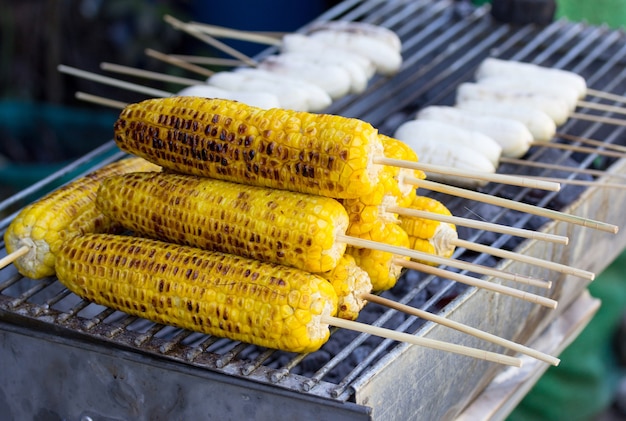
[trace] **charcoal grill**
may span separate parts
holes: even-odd
[[[0,412],[18,419],[118,420],[135,419],[348,419],[454,419],[504,370],[496,364],[336,329],[322,350],[308,355],[287,354],[155,324],[80,300],[52,277],[39,282],[21,277],[11,265],[0,272]],[[620,31],[561,20],[546,26],[517,26],[494,22],[487,6],[476,8],[452,1],[368,1],[346,0],[320,16],[319,20],[339,19],[369,22],[391,28],[402,38],[405,64],[398,74],[392,78],[375,77],[365,93],[336,100],[327,111],[364,119],[388,134],[426,104],[453,104],[457,84],[471,80],[476,66],[489,55],[571,70],[585,77],[590,87],[624,95],[626,36]],[[548,352],[558,352],[582,327],[598,304],[584,296],[588,282],[508,260],[500,260],[459,249],[454,257],[552,281],[555,286],[548,292],[527,285],[515,287],[559,300],[559,308],[551,310],[516,299],[410,271],[384,296],[436,313],[517,342],[547,347]],[[455,215],[568,236],[571,243],[566,246],[534,240],[519,241],[510,236],[460,228],[461,238],[567,264],[599,274],[625,246],[625,237],[433,193],[449,207]],[[483,192],[624,226],[626,215],[620,209],[626,200],[623,190],[565,185],[559,193],[489,184]],[[0,231],[2,235],[20,207],[62,183],[123,156],[110,141],[99,148],[33,186],[0,203]],[[360,321],[418,335],[498,352],[505,350],[455,331],[370,304],[361,312]],[[613,181],[610,175],[624,173],[624,159],[534,147],[526,159],[606,171],[598,181]],[[623,127],[571,119],[559,132],[624,144]],[[499,172],[578,178],[586,176],[504,164]],[[525,360],[527,377],[536,378],[546,368],[544,364]],[[565,318],[573,321],[566,330],[555,330]],[[0,258],[6,254],[4,243],[0,243]]]

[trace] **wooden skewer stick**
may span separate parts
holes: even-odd
[[[170,54],[170,57],[185,61],[190,63],[197,64],[217,66],[230,67],[249,66],[248,64],[240,60],[217,57],[198,56],[192,55]]]
[[[500,183],[532,188],[554,191],[558,191],[560,187],[559,183],[549,182],[537,183],[541,180],[529,180],[522,177],[468,170],[410,161],[389,158],[383,156],[374,158],[374,163],[377,164],[411,169],[440,174],[476,179],[486,181],[491,181]]]
[[[544,147],[581,152],[591,154],[597,154],[599,155],[617,158],[622,158],[626,157],[626,154],[620,152],[604,150],[599,150],[595,148],[558,143],[550,142],[538,141],[534,141],[529,145]],[[625,126],[626,124],[626,120],[624,120]]]
[[[585,270],[575,268],[562,264],[518,253],[472,242],[458,238],[449,240],[451,244],[457,247],[466,248],[466,249],[488,254],[499,257],[522,262],[552,270],[557,272],[576,276],[584,279],[591,280],[595,280],[595,274]]]
[[[406,208],[395,206],[388,206],[386,211],[397,214],[419,218],[429,219],[437,221],[444,222],[476,229],[500,233],[525,238],[546,241],[566,245],[570,242],[568,237],[536,231],[513,227],[455,216],[450,216],[414,209]]]
[[[565,213],[507,199],[489,195],[482,193],[434,182],[420,179],[413,177],[405,177],[405,182],[430,190],[491,204],[532,214],[546,217],[552,219],[616,234],[620,230],[618,226],[604,222]]]
[[[322,316],[321,322],[329,325],[372,335],[397,341],[449,352],[484,360],[517,367],[521,367],[521,359],[478,349],[417,336],[406,333],[349,320],[339,318],[331,316]]]
[[[619,151],[626,153],[626,146],[603,142],[603,141],[577,136],[564,133],[557,133],[556,136],[567,140],[588,144],[593,146],[602,147],[606,149]]]
[[[86,79],[135,92],[142,93],[154,97],[168,97],[172,95],[171,93],[157,89],[150,88],[142,85],[127,82],[90,72],[64,65],[58,65],[57,69],[61,72]]]
[[[194,37],[208,44],[225,52],[233,57],[241,60],[249,65],[254,66],[257,64],[255,60],[237,50],[206,34],[201,32],[193,26],[189,25],[184,22],[177,19],[170,15],[165,15],[163,20],[176,29],[181,30]]]
[[[465,275],[449,271],[425,264],[413,261],[409,261],[399,258],[394,260],[394,264],[410,269],[448,279],[464,284],[506,295],[544,306],[553,309],[557,308],[558,302],[549,298],[522,291],[499,284],[482,280]]]
[[[196,22],[189,22],[188,25],[195,30],[211,35],[215,37],[233,39],[243,41],[248,41],[261,44],[280,46],[282,42],[280,38],[286,34],[282,33],[268,33],[238,30],[220,26]]]
[[[149,48],[144,51],[148,56],[165,62],[187,70],[207,77],[213,76],[214,72],[199,66],[194,65],[183,60],[178,59],[171,56]]]
[[[539,176],[528,176],[526,177],[533,178],[548,181],[558,181],[564,184],[583,186],[591,186],[603,188],[626,189],[626,184],[603,182],[595,180],[582,180],[570,179],[570,180],[558,178]]]
[[[0,269],[2,269],[15,261],[19,258],[25,255],[29,252],[31,248],[25,245],[19,248],[6,256],[4,258],[0,259]]]
[[[547,363],[557,367],[560,363],[560,359],[520,344],[469,326],[432,313],[409,306],[374,294],[369,293],[367,294],[362,294],[361,298],[370,302],[385,306],[423,319],[431,321],[456,330],[473,336],[480,339],[496,344]]]
[[[626,103],[626,96],[623,96],[611,93],[593,89],[589,88],[588,87],[586,92],[588,96],[589,95],[618,102],[622,103]]]
[[[116,109],[121,109],[125,108],[128,104],[123,102],[114,100],[91,94],[78,91],[75,94],[76,99],[108,107]]]
[[[621,107],[598,103],[586,101],[578,101],[577,104],[578,106],[586,108],[591,109],[610,112],[620,114],[626,114],[626,109]]]
[[[458,268],[459,269],[491,276],[516,282],[545,288],[546,282],[538,279],[512,273],[455,259],[442,257],[420,251],[364,239],[341,235],[339,235],[336,240],[344,242],[350,246],[377,250],[426,262]],[[508,288],[515,291],[513,288]]]
[[[597,122],[621,126],[626,126],[626,119],[618,119],[607,117],[592,115],[580,113],[571,113],[569,118],[573,118],[586,121]]]
[[[499,162],[501,163],[534,167],[545,169],[549,169],[566,172],[590,175],[600,177],[607,175],[606,171],[573,167],[565,165],[560,165],[543,162],[537,162],[520,159],[501,157]],[[607,174],[611,177],[626,178],[626,174]]]
[[[188,86],[200,84],[205,84],[205,81],[201,80],[187,78],[139,69],[107,62],[103,62],[99,65],[102,70],[138,77],[167,82]]]

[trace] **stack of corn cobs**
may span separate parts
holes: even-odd
[[[371,125],[357,119],[279,109],[264,110],[228,100],[185,97],[148,100],[125,107],[115,125],[114,139],[121,149],[135,156],[107,166],[25,208],[14,220],[4,236],[9,253],[24,248],[25,254],[14,262],[21,274],[34,279],[54,275],[70,290],[85,299],[159,323],[291,352],[315,352],[331,335],[323,316],[356,319],[365,302],[361,294],[392,288],[401,274],[403,256],[346,243],[345,238],[361,238],[449,257],[454,249],[436,249],[436,232],[456,229],[452,224],[395,215],[382,209],[395,205],[451,215],[442,203],[416,194],[414,186],[403,184],[403,175],[424,179],[422,172],[374,164],[375,156],[417,161],[415,153],[403,143],[379,134]]]

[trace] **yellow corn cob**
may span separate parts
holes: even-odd
[[[89,232],[113,232],[120,229],[120,225],[113,222],[96,209],[95,203],[96,193],[101,181],[110,176],[133,171],[159,171],[159,167],[143,159],[134,157],[115,162],[76,180],[52,192],[41,199],[25,207],[15,218],[7,229],[4,238],[8,252],[12,253],[24,245],[30,249],[27,254],[17,259],[14,264],[22,275],[35,279],[54,275],[55,255],[62,242],[67,238]]]
[[[401,215],[400,218],[402,228],[408,233],[411,248],[442,257],[451,257],[454,252],[456,246],[450,244],[450,239],[457,239],[456,225],[448,223],[431,220],[424,218],[417,218],[409,216]],[[437,200],[424,196],[415,196],[409,208],[449,216],[453,215],[445,205]]]
[[[408,206],[412,201],[415,194],[415,186],[404,182],[404,177],[414,177],[420,179],[426,179],[425,173],[421,171],[395,167],[385,166],[384,169],[388,171],[396,182],[388,185],[386,191],[396,197],[396,204],[401,207]],[[418,162],[418,157],[412,148],[405,143],[392,137],[380,134],[379,136],[383,144],[385,157],[395,159],[416,162]]]
[[[334,270],[319,274],[330,282],[338,296],[338,308],[337,317],[349,320],[357,320],[360,311],[367,302],[361,296],[372,291],[372,285],[368,274],[356,264],[354,257],[345,253]]]
[[[402,267],[394,263],[396,258],[407,260],[408,258],[395,255],[391,253],[372,249],[357,248],[348,246],[346,253],[354,257],[357,265],[369,274],[373,291],[381,291],[389,289],[394,286],[402,271]],[[407,233],[397,224],[391,223],[386,223],[381,221],[371,230],[366,234],[360,237],[365,239],[379,242],[383,242],[390,245],[402,247],[409,247],[409,242]]]
[[[103,182],[97,197],[97,206],[102,212],[128,229],[149,237],[291,266],[311,272],[324,272],[334,268],[345,251],[346,244],[336,240],[338,234],[345,234],[348,224],[348,216],[341,204],[332,198],[245,185],[195,176],[169,173],[137,173],[108,178]]]
[[[337,297],[330,283],[321,277],[300,270],[216,252],[140,238],[100,234],[89,234],[71,239],[63,244],[58,255],[56,268],[59,279],[66,287],[84,299],[155,322],[258,345],[293,352],[313,352],[325,343],[329,336],[329,328],[321,320],[323,315],[332,316],[337,312]]]
[[[373,164],[374,158],[383,155],[383,148],[376,129],[361,120],[326,114],[317,114],[279,109],[264,110],[230,100],[186,97],[172,97],[147,100],[137,104],[131,104],[124,109],[115,125],[115,140],[121,149],[178,172],[273,188],[291,190],[336,198],[356,197],[370,192],[376,184],[382,166]]]
[[[346,234],[359,236],[365,234],[374,227],[379,219],[391,223],[398,222],[397,214],[386,211],[386,207],[397,206],[404,207],[409,205],[415,195],[415,187],[410,184],[403,182],[404,176],[409,176],[424,179],[426,174],[419,171],[389,166],[385,166],[379,176],[379,182],[371,193],[360,197],[342,200],[350,218],[350,224]],[[379,135],[384,147],[384,157],[417,162],[417,157],[413,150],[402,142],[384,135]]]

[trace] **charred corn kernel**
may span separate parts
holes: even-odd
[[[335,315],[337,307],[337,296],[329,282],[321,277],[300,270],[217,252],[135,237],[104,234],[89,234],[64,241],[58,253],[56,267],[58,278],[67,288],[84,299],[155,322],[258,345],[293,352],[313,352],[327,341],[329,334],[328,326],[321,322],[324,315]],[[295,291],[299,297],[298,301],[289,300]]]
[[[400,218],[402,228],[406,231],[409,237],[411,248],[442,257],[451,257],[456,247],[449,241],[457,238],[456,225],[423,218],[401,215]],[[426,196],[415,196],[409,208],[448,216],[452,215],[448,208],[442,203],[436,200]]]
[[[115,140],[121,149],[178,172],[267,187],[290,190],[336,198],[357,197],[370,192],[376,184],[382,166],[373,164],[373,159],[384,152],[376,129],[366,122],[334,115],[299,112],[275,108],[266,110],[227,100],[189,97],[171,97],[143,101],[125,107],[115,125]]]
[[[61,243],[67,238],[89,232],[113,232],[120,229],[119,224],[113,222],[96,209],[95,203],[96,193],[101,182],[107,177],[133,171],[159,171],[159,167],[141,158],[129,158],[117,161],[76,180],[50,193],[41,199],[25,207],[14,219],[4,235],[7,250],[10,254],[24,245],[30,249],[27,254],[17,259],[14,263],[20,273],[24,276],[35,279],[54,275],[55,255]]]
[[[382,251],[348,246],[346,253],[354,257],[357,265],[368,273],[372,284],[373,291],[382,291],[392,288],[395,284],[401,273],[403,268],[394,262],[399,258],[407,261],[407,258]],[[409,241],[407,233],[397,224],[391,223],[386,223],[381,221],[376,227],[360,238],[384,243],[395,246],[404,247],[409,247]]]
[[[349,320],[357,320],[360,311],[367,302],[361,296],[372,291],[372,285],[368,274],[356,264],[354,257],[344,253],[337,266],[333,270],[319,274],[330,282],[338,296],[338,308],[337,317]]]
[[[96,204],[103,213],[132,231],[149,237],[210,250],[220,251],[295,267],[312,272],[324,272],[334,268],[345,251],[346,245],[337,239],[338,235],[345,234],[348,224],[347,212],[337,200],[320,196],[258,187],[194,176],[169,173],[134,173],[109,178],[103,182],[98,194]]]
[[[404,182],[404,177],[409,176],[424,179],[426,174],[419,171],[389,166],[385,166],[379,176],[379,182],[371,193],[359,197],[342,200],[350,219],[350,224],[346,234],[359,236],[368,232],[381,220],[392,223],[398,222],[397,214],[387,211],[387,207],[396,206],[404,207],[410,204],[415,194],[415,187],[410,184]],[[379,135],[384,147],[384,153],[386,157],[417,162],[417,157],[413,150],[400,141],[383,135]]]

